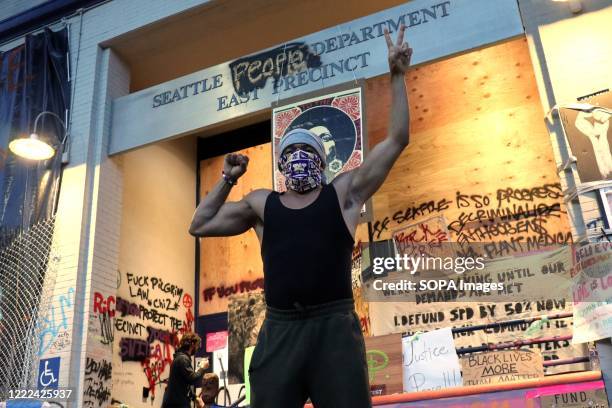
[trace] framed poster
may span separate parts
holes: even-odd
[[[604,215],[604,219],[605,223],[604,224],[606,228],[605,233],[608,234],[612,234],[612,186],[607,188],[602,188],[598,190],[600,198],[602,209],[602,214]]]
[[[248,292],[243,294],[231,295],[229,299],[228,308],[228,360],[227,375],[229,384],[243,384],[245,380],[244,365],[244,354],[247,347],[256,345],[259,332],[264,320],[266,307],[265,300],[263,292]]]
[[[587,109],[578,109],[574,107],[560,107],[559,111],[562,125],[572,155],[576,157],[576,163],[580,182],[583,183],[612,180],[612,128],[611,124],[612,112],[612,93],[608,91],[591,97],[587,99],[581,99],[579,104],[587,104],[591,106]]]
[[[363,97],[364,82],[361,80],[329,88],[297,98],[283,100],[273,104],[272,121],[272,142],[273,178],[274,190],[281,192],[286,191],[284,175],[278,170],[277,163],[280,153],[278,149],[281,138],[290,131],[297,128],[304,128],[312,131],[322,139],[327,157],[327,165],[324,171],[325,181],[330,184],[336,176],[355,169],[363,162],[367,144],[365,132],[365,123]],[[365,211],[370,207],[369,202],[362,210],[362,217],[372,211]]]

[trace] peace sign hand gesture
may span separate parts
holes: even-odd
[[[388,49],[388,59],[391,74],[404,74],[408,69],[413,51],[403,39],[406,26],[402,24],[399,29],[396,43],[393,44],[388,28],[385,28],[384,33]]]

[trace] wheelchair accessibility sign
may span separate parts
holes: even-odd
[[[39,364],[38,381],[38,389],[57,389],[59,384],[60,357],[54,357],[56,358],[41,359]]]

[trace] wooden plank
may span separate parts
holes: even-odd
[[[391,334],[389,335],[370,337],[365,338],[370,384],[372,386],[384,386],[384,393],[378,395],[386,395],[403,392],[402,374],[402,345],[401,334]]]
[[[223,312],[227,310],[228,295],[246,292],[248,288],[263,285],[263,268],[260,252],[260,245],[253,229],[243,234],[231,237],[222,237],[202,238],[200,242],[200,292],[199,315]],[[230,193],[227,201],[237,201],[250,192],[259,188],[268,188],[272,187],[271,156],[271,147],[269,143],[238,151],[250,158],[248,169]],[[201,185],[201,197],[205,196],[220,179],[224,160],[224,155],[206,160],[200,162]],[[215,290],[206,300],[204,293],[213,289]]]
[[[472,202],[465,208],[457,204],[457,194],[488,196],[489,204],[481,209],[503,208],[523,204],[559,206],[545,221],[545,228],[550,235],[562,232],[566,238],[570,230],[565,207],[559,194],[561,190],[556,170],[549,136],[543,120],[544,114],[540,103],[527,45],[525,39],[519,39],[412,69],[406,76],[410,105],[410,144],[393,168],[387,180],[374,197],[374,221],[378,221],[376,239],[389,239],[392,231],[410,223],[434,215],[443,214],[449,224],[458,220],[462,214],[476,211],[476,204]],[[386,137],[390,103],[387,77],[379,77],[368,81],[366,92],[368,135],[371,147]],[[533,189],[547,184],[554,186],[546,197],[529,200],[497,200],[499,189],[504,199],[504,189]],[[431,200],[437,202],[446,199],[449,203],[447,208],[425,213],[397,222],[392,218],[395,213]],[[486,241],[508,240],[517,233],[497,236]],[[388,218],[386,228],[381,228],[386,216]],[[451,238],[458,239],[457,235],[451,232]]]
[[[443,215],[451,229],[451,238],[457,239],[459,234],[453,231],[465,224],[462,217],[484,210],[524,211],[539,205],[549,208],[549,213],[537,220],[549,236],[571,241],[571,233],[554,163],[552,147],[545,124],[525,38],[519,39],[412,69],[406,77],[411,109],[411,141],[373,201],[375,239],[389,239],[393,230],[434,215]],[[224,287],[234,287],[241,282],[253,282],[263,277],[259,243],[253,230],[236,237],[202,239],[201,276],[200,290]],[[371,148],[386,136],[390,102],[387,76],[369,79],[366,86],[366,103],[368,138]],[[271,186],[271,147],[267,144],[244,150],[251,158],[248,171],[231,193],[230,200],[236,200],[253,189]],[[201,163],[201,192],[205,195],[219,178],[222,166],[222,156]],[[225,311],[227,307],[226,297],[221,298],[215,293],[212,300],[200,301],[200,315]],[[480,238],[481,241],[504,241],[529,235],[525,231]],[[435,203],[433,211],[413,212],[410,208],[431,201]],[[358,228],[357,240],[368,241],[367,226]],[[533,194],[538,187],[546,192],[541,198]],[[477,201],[486,197],[488,204],[478,208]],[[472,223],[465,228],[477,228],[480,223]],[[461,201],[456,194],[469,197]],[[446,207],[437,205],[445,199]]]

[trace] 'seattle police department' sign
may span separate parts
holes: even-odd
[[[385,27],[394,33],[402,22],[407,26],[405,37],[414,51],[412,63],[417,64],[520,35],[523,29],[516,0],[414,0],[414,1],[294,40],[270,49],[193,73],[117,99],[113,103],[112,133],[109,153],[113,154],[178,135],[190,133],[224,121],[270,108],[272,102],[359,78],[369,78],[388,72],[387,47],[383,37]]]

